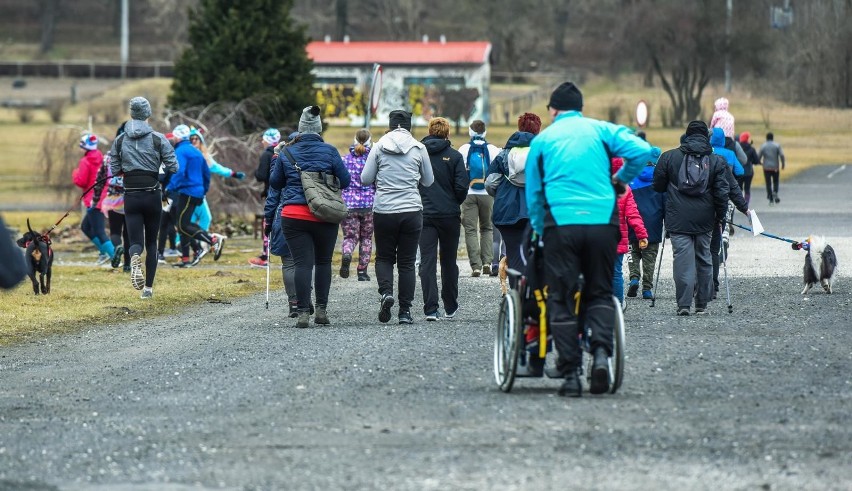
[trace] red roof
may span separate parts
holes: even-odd
[[[389,64],[483,64],[487,62],[492,45],[488,42],[329,42],[315,41],[307,44],[307,55],[317,64],[370,64],[374,63]]]

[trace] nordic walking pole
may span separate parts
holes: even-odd
[[[726,255],[724,252],[724,240],[721,240],[720,243],[719,255],[723,266],[724,275],[725,279],[726,292],[727,306],[729,314],[733,312],[733,308],[731,300],[730,287],[729,279],[726,264]],[[722,228],[722,232],[726,224],[723,223]]]
[[[657,269],[657,274],[655,278],[653,295],[652,300],[650,307],[654,307],[658,290],[657,291],[663,256],[664,248],[666,239],[664,231],[662,243],[658,254],[660,258]]]
[[[268,237],[265,237],[266,246],[265,249],[267,259],[266,270],[266,309],[269,310],[269,300],[270,278],[270,269],[269,244]]]

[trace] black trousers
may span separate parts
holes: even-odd
[[[125,224],[125,215],[111,210],[108,213],[108,220],[110,232],[110,239],[115,247],[123,243],[124,250],[123,257],[124,264],[129,265],[129,238],[127,228]]]
[[[295,286],[298,303],[297,309],[301,312],[309,311],[311,303],[311,276],[313,272],[316,300],[316,306],[327,306],[331,280],[331,262],[337,238],[338,228],[337,224],[325,222],[318,222],[282,217],[282,229],[293,258],[295,266]]]
[[[506,254],[508,267],[522,273],[525,271],[526,259],[526,252],[524,249],[524,239],[529,227],[529,219],[523,219],[512,225],[497,225],[498,228],[506,247]],[[513,289],[516,279],[509,277],[510,285]]]
[[[161,198],[161,192],[158,188],[150,191],[127,191],[125,195],[125,221],[130,245],[128,253],[131,256],[135,254],[141,255],[144,249],[148,251],[145,260],[145,286],[152,288],[157,266],[157,239],[162,211]]]
[[[171,249],[175,249],[176,237],[176,225],[173,217],[177,214],[173,211],[176,207],[177,193],[169,193],[167,196],[173,200],[172,206],[168,213],[162,213],[159,233],[158,248],[158,253],[163,254],[167,240],[169,241]]]
[[[446,312],[455,312],[458,308],[458,289],[459,269],[456,261],[460,236],[461,216],[436,218],[424,217],[419,243],[421,258],[419,269],[419,275],[423,292],[424,314],[438,311],[437,263],[440,249],[441,287],[440,297]]]
[[[767,193],[767,199],[772,200],[778,194],[779,186],[779,182],[780,172],[772,172],[764,170],[764,174]]]
[[[719,284],[719,274],[722,258],[720,255],[720,248],[722,245],[722,231],[718,225],[714,227],[711,237],[710,250],[713,268],[713,279],[714,289],[718,292]],[[723,252],[724,258],[726,261],[728,252],[726,247]]]
[[[743,192],[746,203],[748,205],[750,201],[751,191],[751,186],[754,174],[743,176],[741,181],[739,181],[740,187]]]
[[[421,211],[390,214],[374,213],[374,229],[376,256],[375,268],[378,285],[378,290],[381,295],[393,295],[393,267],[396,263],[399,277],[398,284],[399,291],[398,296],[400,312],[410,310],[413,301],[416,285],[415,264],[418,245],[423,224]]]
[[[580,290],[579,275],[583,275],[584,280],[581,293],[580,315],[586,328],[591,329],[590,345],[593,352],[599,347],[603,347],[611,356],[615,316],[612,281],[617,245],[621,234],[616,225],[568,225],[546,228],[544,235],[544,249],[545,273],[548,286],[547,308],[549,315],[549,324],[559,356],[557,360],[557,367],[562,373],[578,368],[582,360],[582,352],[577,338],[583,327],[575,311],[575,293]]]
[[[202,204],[204,198],[198,198],[178,193],[177,202],[173,204],[173,208],[177,204],[177,217],[175,221],[179,232],[181,236],[181,249],[183,258],[188,258],[189,254],[190,246],[193,240],[200,240],[212,245],[212,239],[207,232],[199,227],[196,223],[192,222],[192,217],[196,208]]]

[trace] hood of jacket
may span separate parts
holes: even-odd
[[[128,138],[133,139],[139,139],[153,132],[152,128],[147,122],[143,121],[136,120],[130,119],[125,126],[125,132]]]
[[[691,135],[685,135],[681,137],[681,143],[679,150],[685,154],[697,155],[702,156],[711,154],[713,150],[711,145],[707,136],[698,134],[693,134]]]
[[[510,149],[514,147],[525,147],[530,146],[530,144],[535,135],[531,133],[527,132],[519,131],[515,131],[509,138],[504,148],[506,149]]]
[[[725,148],[725,140],[724,129],[717,127],[712,129],[712,133],[710,139],[710,145],[713,147],[720,147]]]
[[[714,102],[714,109],[717,111],[727,111],[729,106],[729,100],[723,97],[718,99]]]
[[[406,130],[402,128],[398,128],[383,136],[381,140],[382,142],[381,148],[384,153],[399,155],[403,155],[413,148],[421,144]]]
[[[446,139],[437,137],[436,136],[428,135],[420,141],[425,145],[427,152],[431,155],[438,154],[450,147],[450,141]]]

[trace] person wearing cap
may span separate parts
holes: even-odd
[[[750,202],[751,185],[754,175],[754,165],[759,165],[759,158],[756,150],[753,146],[753,140],[752,142],[750,132],[744,132],[739,135],[739,142],[746,156],[746,162],[744,166],[744,174],[741,186],[747,206]]]
[[[375,183],[376,188],[373,209],[376,256],[375,269],[380,297],[379,321],[385,323],[391,320],[391,309],[394,305],[393,286],[393,265],[398,265],[398,298],[399,302],[398,319],[400,324],[409,324],[413,322],[410,310],[414,298],[416,282],[415,263],[421,231],[423,226],[422,203],[419,186],[430,187],[434,180],[430,158],[425,146],[411,135],[411,114],[403,110],[394,110],[389,113],[389,131],[374,144],[361,175],[362,184],[367,185]]]
[[[172,133],[177,142],[175,146],[175,152],[178,162],[178,171],[171,179],[167,189],[177,193],[177,198],[172,205],[171,210],[180,235],[182,260],[177,266],[188,267],[196,266],[212,247],[214,254],[214,260],[218,258],[224,242],[223,236],[216,234],[211,234],[192,220],[194,214],[197,207],[201,206],[209,189],[210,179],[210,170],[202,153],[189,142],[191,131],[187,125],[181,124],[174,128]],[[189,253],[192,240],[198,240],[201,244],[201,251],[190,261]]]
[[[154,131],[148,123],[151,112],[150,103],[144,97],[135,97],[130,100],[129,106],[131,119],[125,124],[125,133],[115,139],[108,154],[110,169],[113,176],[122,176],[125,190],[125,219],[129,237],[130,275],[131,285],[138,290],[142,290],[142,299],[152,298],[157,264],[157,238],[162,210],[162,190],[159,178],[159,170],[162,165],[167,175],[177,172],[177,162],[174,149],[163,134]],[[143,274],[141,254],[147,250]]]
[[[257,181],[263,183],[263,190],[260,195],[262,203],[266,201],[268,194],[271,165],[276,147],[281,140],[281,132],[275,128],[267,128],[261,137],[260,142],[263,148],[255,174]],[[261,254],[248,260],[252,267],[267,268],[269,242],[269,238],[264,234]],[[263,223],[263,230],[267,228],[266,223]]]
[[[100,209],[100,202],[106,191],[105,187],[101,186],[97,188],[98,193],[95,197],[95,186],[106,181],[106,171],[104,157],[98,146],[99,140],[97,136],[91,133],[85,133],[81,138],[79,145],[84,153],[72,175],[72,179],[75,185],[86,191],[81,201],[86,210],[81,226],[83,232],[97,248],[99,252],[97,264],[101,265],[112,259],[115,255],[115,248],[105,231],[104,216]],[[122,250],[117,257],[121,257]]]
[[[547,310],[558,356],[554,375],[565,377],[558,395],[578,397],[583,393],[578,372],[583,354],[576,338],[584,327],[592,330],[590,343],[593,356],[590,391],[594,394],[606,393],[609,388],[609,368],[608,357],[612,356],[613,330],[616,312],[613,300],[613,272],[620,235],[616,205],[617,188],[623,194],[626,183],[636,177],[648,161],[656,159],[660,151],[638,138],[626,127],[584,117],[582,93],[572,82],[565,82],[553,91],[547,108],[553,123],[532,140],[526,166],[526,199],[531,227],[543,241],[546,280],[548,287]],[[575,307],[575,295],[581,292],[585,326],[580,326]],[[624,165],[614,176],[611,172],[610,158],[614,156],[623,157]],[[584,278],[581,291],[580,274]]]
[[[331,263],[339,228],[339,224],[323,221],[312,213],[308,205],[299,172],[321,172],[335,176],[339,180],[341,189],[349,187],[351,178],[336,148],[324,141],[320,135],[322,129],[319,106],[309,106],[302,111],[298,126],[299,134],[295,141],[282,149],[278,158],[273,161],[269,181],[270,189],[281,190],[280,202],[283,206],[280,213],[282,229],[295,264],[295,285],[297,300],[297,328],[308,328],[311,313],[312,273],[314,277],[315,310],[314,323],[318,325],[330,325],[327,309],[331,280]],[[272,216],[266,214],[264,234],[268,237],[272,230]],[[275,208],[276,203],[269,207],[273,199],[271,193],[267,199],[267,210]]]

